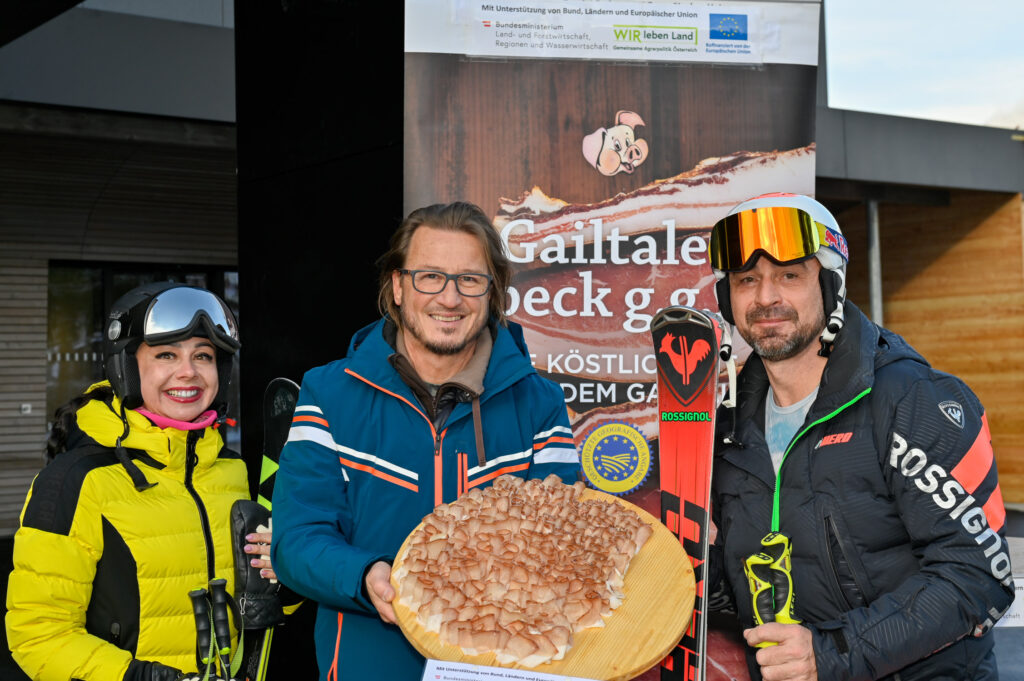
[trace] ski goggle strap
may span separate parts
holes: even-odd
[[[769,206],[743,211],[723,218],[712,227],[709,249],[710,263],[714,269],[728,272],[742,270],[757,253],[764,253],[777,262],[784,263],[805,259],[816,254],[822,246],[830,247],[842,256],[844,260],[848,260],[848,249],[844,236],[815,221],[807,212],[794,207]]]
[[[200,324],[204,325],[211,341],[220,348],[232,353],[240,347],[237,328],[233,315],[220,299],[209,291],[187,287],[177,287],[160,293],[151,302],[144,318],[143,339],[149,345],[178,341],[194,335]]]

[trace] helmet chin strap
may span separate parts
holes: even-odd
[[[145,475],[131,459],[121,442],[128,437],[130,430],[125,408],[123,403],[120,404],[120,416],[124,426],[124,430],[121,436],[116,439],[115,446],[115,456],[129,475],[137,491],[141,492],[151,488],[159,484],[149,482]]]
[[[830,356],[834,343],[838,333],[843,327],[845,321],[844,316],[843,305],[841,301],[837,303],[836,309],[832,312],[826,322],[825,327],[820,337],[821,348],[818,352],[819,356],[826,357]]]
[[[843,327],[845,322],[844,310],[845,296],[845,274],[841,271],[833,270],[829,272],[839,279],[835,297],[837,307],[830,313],[820,338],[821,347],[818,352],[818,356],[829,357],[832,351],[836,337]],[[823,286],[823,295],[828,287]]]
[[[742,448],[743,444],[736,438],[737,422],[736,396],[737,392],[736,384],[737,380],[736,360],[733,354],[733,346],[730,328],[730,324],[725,322],[719,313],[720,325],[722,336],[720,346],[720,359],[725,362],[728,379],[728,390],[721,403],[731,415],[732,419],[731,428],[723,438],[723,442],[727,444],[734,444]]]

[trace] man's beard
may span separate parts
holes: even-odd
[[[816,317],[810,323],[802,324],[796,312],[792,307],[778,305],[770,307],[755,307],[748,311],[745,317],[749,334],[756,321],[767,319],[777,320],[782,319],[794,321],[796,328],[787,335],[775,329],[768,329],[759,336],[753,337],[741,334],[757,355],[765,361],[774,362],[782,361],[797,356],[819,337],[825,325],[824,310],[818,307]]]
[[[416,339],[430,352],[436,355],[443,356],[457,355],[467,348],[470,344],[474,343],[486,326],[488,317],[482,315],[479,328],[474,329],[462,339],[443,340],[438,342],[425,338],[420,329],[400,305],[399,310],[403,331]]]

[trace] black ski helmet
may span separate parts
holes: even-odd
[[[220,298],[208,290],[172,282],[158,282],[143,285],[131,290],[116,301],[109,314],[105,332],[105,368],[107,377],[125,409],[135,409],[143,404],[139,371],[135,353],[141,343],[156,345],[177,342],[193,337],[207,338],[215,345],[219,387],[211,406],[221,417],[227,412],[229,390],[236,352],[240,347],[235,316]]]

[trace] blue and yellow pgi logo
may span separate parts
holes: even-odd
[[[641,432],[629,423],[613,422],[598,427],[587,435],[582,446],[581,461],[586,479],[596,489],[615,495],[624,495],[638,488],[645,480],[650,470],[651,460],[649,447]]]

